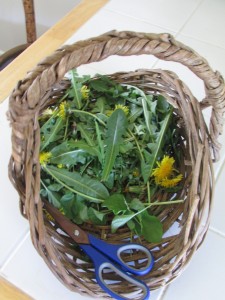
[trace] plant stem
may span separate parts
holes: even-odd
[[[126,143],[127,143],[134,140],[134,137],[130,137],[130,136],[123,141]]]
[[[157,205],[162,205],[175,204],[182,203],[185,201],[183,200],[173,200],[175,201],[160,202],[155,202],[148,204],[143,204],[148,206],[146,206],[146,207],[139,211],[134,214],[133,217],[134,217],[143,212],[152,206]]]
[[[70,72],[71,76],[72,85],[74,93],[74,101],[78,109],[81,109],[82,107],[82,101],[81,96],[78,92],[77,82],[76,81],[75,74],[76,74],[74,70],[73,70]]]
[[[137,146],[139,153],[141,157],[141,161],[142,159],[144,162],[144,158],[142,153],[141,150],[140,146],[136,138],[130,129],[128,129],[128,131],[131,136],[134,140]]]
[[[157,140],[157,144],[156,142],[157,147],[153,153],[152,155],[153,157],[150,168],[149,173],[150,174],[152,174],[152,170],[154,166],[159,155],[160,151],[162,148],[164,140],[164,135],[166,134],[169,123],[173,112],[173,108],[172,107],[163,121],[163,124],[161,129],[160,132],[159,138]]]
[[[98,144],[101,156],[101,160],[100,163],[103,164],[104,160],[104,144],[101,138],[101,135],[98,123],[95,120],[95,125],[97,137]]]
[[[93,161],[93,159],[89,161],[85,166],[81,173],[82,176],[84,172]]]
[[[45,140],[41,145],[41,149],[39,150],[43,151],[48,145],[52,140],[57,133],[61,128],[63,121],[63,119],[62,118],[58,118],[53,129],[47,139],[48,140]]]
[[[42,185],[43,185],[46,190],[48,190],[48,189],[42,180],[40,180]]]
[[[147,184],[147,190],[148,202],[149,206],[151,203],[151,197],[150,184],[148,179]]]
[[[81,110],[71,109],[70,112],[82,114],[85,114],[90,116],[96,119],[100,123],[104,126],[106,126],[106,124],[99,118],[95,115],[89,112]]]
[[[68,115],[66,121],[66,126],[64,134],[63,141],[65,141],[67,135],[68,129],[69,119]]]
[[[132,88],[138,91],[141,97],[141,102],[143,109],[144,116],[147,128],[149,132],[149,137],[151,142],[154,143],[155,141],[153,137],[153,134],[150,121],[150,111],[148,109],[147,105],[148,101],[146,96],[144,92],[140,89],[135,86],[130,85],[126,84],[124,85],[128,87],[128,88]]]
[[[172,200],[174,201],[159,202],[153,202],[149,204],[145,203],[143,204],[148,206],[147,207],[147,208],[152,206],[161,205],[170,205],[175,204],[184,203],[184,200]]]

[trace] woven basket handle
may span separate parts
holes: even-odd
[[[223,120],[223,116],[225,105],[225,89],[224,80],[218,72],[214,72],[209,66],[206,60],[190,48],[177,41],[169,34],[151,34],[131,32],[126,31],[122,32],[112,31],[98,37],[76,43],[72,45],[62,47],[50,56],[38,64],[36,68],[29,73],[23,81],[20,81],[10,97],[10,108],[9,113],[13,129],[14,138],[18,139],[21,134],[21,126],[27,128],[28,123],[37,120],[38,110],[47,97],[44,97],[51,86],[63,78],[66,72],[83,64],[100,61],[112,55],[128,56],[132,55],[149,54],[153,55],[160,59],[170,61],[178,62],[186,66],[204,81],[206,97],[201,103],[202,106],[212,106],[212,113],[210,123],[210,132],[214,156],[214,160],[218,160],[220,145],[217,140],[220,133],[222,135]],[[14,153],[14,158],[20,157],[19,153]],[[18,120],[23,120],[23,124],[18,125]]]

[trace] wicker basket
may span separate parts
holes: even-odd
[[[222,131],[225,102],[225,86],[221,75],[210,68],[206,60],[186,46],[178,42],[170,34],[152,34],[129,32],[112,32],[100,36],[60,48],[53,54],[45,59],[20,82],[10,96],[9,111],[9,116],[12,127],[12,154],[9,166],[9,172],[10,178],[19,194],[21,212],[29,221],[32,241],[38,252],[55,275],[70,289],[79,293],[101,298],[108,298],[95,281],[95,276],[92,263],[86,259],[80,251],[73,248],[71,239],[58,230],[54,223],[47,220],[43,214],[40,196],[40,169],[39,160],[40,130],[38,120],[39,114],[64,92],[68,84],[67,80],[63,78],[66,72],[81,65],[102,60],[112,55],[128,56],[132,55],[151,54],[161,59],[179,62],[186,66],[204,81],[206,97],[201,102],[197,101],[188,88],[173,72],[160,70],[139,70],[127,73],[117,73],[110,76],[118,82],[131,83],[141,88],[148,94],[162,94],[173,106],[182,137],[183,161],[181,173],[184,174],[184,188],[179,192],[178,197],[185,200],[184,204],[155,209],[154,213],[162,220],[165,234],[161,242],[157,244],[147,243],[143,238],[142,243],[151,250],[156,260],[154,268],[149,274],[141,277],[151,289],[157,289],[169,283],[180,274],[204,239],[208,228],[212,202],[214,183],[212,162],[218,160],[220,145],[217,140]],[[83,228],[112,243],[120,243],[130,237],[130,231],[124,227],[115,234],[111,233],[110,226],[90,226],[86,224]],[[212,105],[212,111],[209,130],[206,125],[201,110]],[[119,294],[127,291],[126,281],[114,286]],[[140,257],[127,257],[128,260],[138,260]],[[129,291],[134,293],[132,299],[136,299],[135,292],[135,287]]]

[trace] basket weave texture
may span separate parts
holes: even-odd
[[[95,276],[92,262],[86,260],[83,254],[72,246],[72,240],[57,229],[57,225],[47,220],[43,213],[40,195],[40,167],[39,160],[40,130],[38,120],[40,113],[63,94],[68,85],[68,81],[63,79],[66,72],[81,65],[102,60],[112,55],[128,56],[132,55],[149,54],[154,55],[159,59],[178,62],[186,66],[196,75],[203,80],[206,97],[201,101],[197,101],[187,86],[173,72],[164,70],[138,70],[126,73],[117,73],[109,76],[118,82],[135,85],[143,90],[148,94],[159,94],[164,95],[168,102],[174,106],[174,113],[182,138],[182,148],[183,161],[180,172],[184,175],[184,184],[182,190],[177,193],[177,199],[186,199],[183,204],[155,208],[154,213],[162,221],[165,234],[161,242],[157,244],[148,243],[143,239],[136,240],[150,249],[156,261],[153,270],[148,274],[141,277],[151,289],[156,289],[170,282],[179,275],[203,241],[209,225],[214,184],[213,169],[213,162],[219,159],[220,145],[217,140],[222,131],[225,105],[225,87],[223,79],[219,73],[212,70],[205,59],[188,47],[175,40],[170,34],[154,34],[112,31],[103,35],[68,46],[64,46],[38,64],[16,87],[10,96],[9,109],[8,113],[12,128],[12,154],[9,166],[9,176],[19,194],[21,212],[29,221],[32,241],[35,247],[55,275],[70,289],[77,292],[99,298],[108,298],[95,281]],[[109,226],[92,226],[85,224],[83,228],[112,243],[121,243],[130,237],[130,231],[124,227],[118,230],[117,234],[112,234]],[[207,128],[203,117],[202,110],[210,105],[212,110],[209,128]],[[118,293],[127,292],[126,281],[114,285]],[[127,256],[127,260],[138,262],[141,257],[133,257]],[[132,299],[135,299],[135,287],[131,287],[130,292],[134,292]],[[167,193],[159,199],[166,201]]]

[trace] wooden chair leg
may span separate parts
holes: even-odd
[[[30,44],[32,44],[36,39],[36,27],[35,16],[34,1],[32,0],[23,0],[24,12],[25,13],[26,27],[27,43]]]
[[[4,53],[0,56],[0,71],[2,70],[20,54],[31,44],[36,40],[36,27],[35,18],[34,1],[32,0],[23,0],[24,11],[26,23],[26,28],[27,44],[20,45],[11,49]]]

